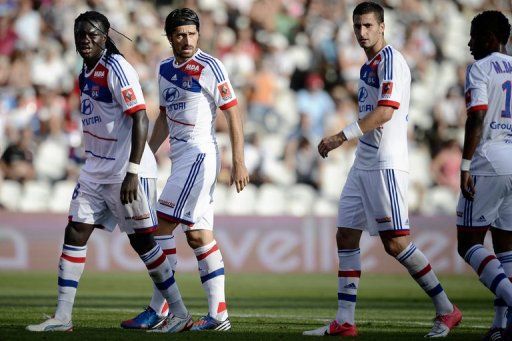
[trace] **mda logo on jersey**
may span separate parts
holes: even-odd
[[[81,104],[81,113],[85,115],[91,115],[93,112],[94,106],[91,100],[87,98],[83,100]]]
[[[132,88],[130,87],[131,88],[122,89],[122,95],[125,102],[127,106],[132,106],[137,103],[137,99],[135,94]]]
[[[221,96],[223,100],[228,100],[233,97],[232,96],[231,92],[227,83],[225,82],[221,84],[220,84],[217,86]]]
[[[168,87],[170,88],[166,88],[163,92],[164,98],[166,102],[173,102],[178,98],[180,94],[178,89],[174,87]]]

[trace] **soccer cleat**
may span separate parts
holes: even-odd
[[[26,330],[34,332],[60,331],[69,332],[73,331],[73,325],[71,321],[66,323],[57,319],[53,317],[48,317],[47,320],[39,324],[27,325]]]
[[[504,328],[491,327],[489,330],[484,336],[482,339],[482,341],[498,341],[505,340],[504,335]]]
[[[168,333],[176,333],[183,332],[188,330],[192,327],[193,323],[192,317],[189,313],[185,318],[181,318],[174,315],[168,316],[161,325],[157,328],[152,329],[147,332]]]
[[[346,322],[342,324],[335,320],[334,320],[327,325],[316,329],[302,332],[304,336],[323,336],[330,335],[350,337],[354,337],[358,335],[356,324],[352,325]]]
[[[145,310],[132,319],[126,320],[121,322],[121,328],[128,329],[154,329],[159,327],[166,320],[167,316],[159,316],[152,308],[148,306]]]
[[[193,324],[191,331],[199,331],[210,330],[223,331],[227,331],[231,329],[229,318],[227,318],[223,321],[219,321],[212,317],[208,314],[209,315],[204,316]]]
[[[453,305],[453,310],[451,313],[443,315],[439,315],[434,318],[434,324],[430,332],[425,336],[426,338],[441,337],[446,337],[450,331],[452,329],[458,325],[462,320],[462,314],[456,305]]]

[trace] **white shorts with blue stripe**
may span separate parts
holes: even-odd
[[[384,169],[372,171],[362,170],[352,167],[349,173],[340,197],[337,226],[368,231],[372,235],[380,234],[394,236],[409,235],[409,225],[407,195],[409,174],[404,171],[389,169]]]
[[[121,231],[129,234],[136,233],[150,233],[156,230],[158,224],[156,213],[156,179],[152,178],[139,178],[139,183],[137,195],[138,199],[129,204],[123,205],[120,198],[121,187],[122,183],[108,184],[99,184],[79,179],[72,196],[69,213],[69,221],[77,222],[95,225],[101,225],[104,230],[112,232],[118,224]]]
[[[486,176],[474,175],[473,180],[475,187],[475,195],[473,201],[469,201],[460,195],[457,207],[457,225],[460,231],[471,231],[484,230],[490,226],[503,230],[512,231],[512,175]]]
[[[157,206],[157,214],[160,219],[172,222],[180,223],[184,231],[203,229],[209,230],[213,229],[214,208],[213,201],[213,193],[220,165],[218,154],[214,153],[191,153],[181,157],[177,160],[173,160],[171,174],[159,198]]]

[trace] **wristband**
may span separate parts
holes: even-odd
[[[127,168],[127,172],[130,173],[134,174],[138,174],[139,168],[139,164],[134,163],[130,162],[129,163]]]
[[[460,171],[469,171],[470,169],[471,160],[463,159],[462,160],[461,165],[460,169],[462,170]]]
[[[363,132],[361,130],[359,125],[357,121],[356,121],[351,124],[345,127],[342,131],[348,141],[349,140],[354,139],[363,136]]]

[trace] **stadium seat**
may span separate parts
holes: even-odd
[[[265,184],[260,187],[255,209],[255,213],[259,215],[281,215],[285,213],[286,202],[285,193],[284,189],[279,186],[272,184]]]
[[[289,170],[285,165],[283,161],[279,160],[269,160],[265,163],[264,172],[270,179],[273,183],[284,186],[288,186],[295,183],[295,176],[294,172]]]
[[[59,180],[65,178],[68,162],[68,148],[64,142],[53,138],[49,138],[41,143],[35,155],[34,164],[38,177],[47,180]]]
[[[311,186],[303,184],[298,184],[286,189],[286,202],[285,213],[295,216],[303,216],[310,215],[312,212],[313,203],[317,194]]]
[[[74,190],[76,186],[76,181],[69,181],[59,181],[54,185],[51,197],[49,201],[48,207],[50,211],[60,213],[64,213],[68,212],[70,203]]]
[[[48,182],[42,181],[30,181],[25,183],[22,193],[19,206],[19,210],[23,212],[40,212],[45,211],[48,207],[50,200],[51,188]]]
[[[18,208],[22,190],[22,186],[19,182],[11,180],[5,180],[0,183],[0,203],[9,210],[16,211]]]
[[[238,193],[236,192],[236,188],[233,186],[230,187],[227,193],[225,207],[225,213],[232,215],[249,215],[254,214],[256,202],[257,193],[257,189],[253,184],[248,184],[243,190],[242,192]]]

